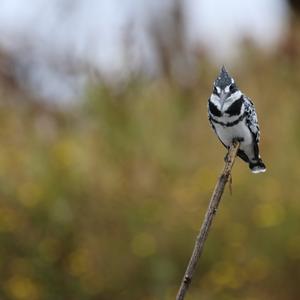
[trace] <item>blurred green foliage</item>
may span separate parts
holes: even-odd
[[[8,105],[2,94],[0,118],[0,299],[23,300],[73,300],[92,299],[165,300],[174,299],[217,177],[222,167],[225,151],[209,127],[206,109],[207,101],[217,69],[202,63],[197,84],[185,90],[168,80],[149,82],[135,81],[121,91],[115,92],[103,87],[92,87],[82,105],[62,112],[27,103]],[[297,299],[300,292],[299,282],[300,278],[300,108],[299,101],[300,73],[300,60],[290,60],[282,56],[256,58],[249,55],[249,63],[237,72],[231,70],[239,86],[256,104],[262,131],[261,153],[268,168],[267,174],[253,175],[242,161],[237,160],[233,174],[233,196],[226,191],[217,214],[187,300],[236,300]]]

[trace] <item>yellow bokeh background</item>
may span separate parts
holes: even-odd
[[[143,300],[173,300],[190,255],[216,180],[222,168],[225,151],[210,128],[207,118],[207,100],[211,92],[211,86],[218,70],[203,58],[199,65],[198,77],[194,85],[183,88],[170,78],[148,82],[136,79],[118,92],[101,85],[91,86],[81,103],[71,108],[63,110],[31,102],[6,101],[15,95],[1,84],[0,91],[0,277],[1,282],[0,299],[23,300],[114,300],[118,299]],[[255,103],[261,127],[261,154],[268,168],[266,174],[253,175],[241,160],[236,161],[233,172],[233,195],[226,189],[186,300],[237,300],[298,299],[300,291],[300,154],[300,56],[291,56],[283,49],[269,57],[254,49],[249,49],[241,67],[231,69],[238,85]]]

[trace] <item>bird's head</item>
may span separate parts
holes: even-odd
[[[224,66],[223,66],[219,74],[214,83],[213,90],[213,94],[215,98],[219,103],[222,109],[226,102],[230,101],[230,102],[235,100],[240,97],[241,92],[238,89],[233,78],[229,75]]]

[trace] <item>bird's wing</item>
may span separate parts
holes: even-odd
[[[246,117],[246,123],[250,131],[254,137],[257,144],[259,143],[260,137],[260,132],[257,115],[255,109],[254,105],[250,99],[248,97],[244,96],[244,98],[245,102],[244,102]]]

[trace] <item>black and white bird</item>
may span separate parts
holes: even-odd
[[[237,87],[233,78],[229,75],[224,66],[223,66],[218,77],[214,82],[213,91],[208,101],[208,115],[211,126],[224,146],[228,149],[233,140],[237,140],[240,142],[240,146],[237,155],[243,160],[249,164],[249,167],[253,173],[258,173],[267,171],[265,165],[260,157],[258,144],[260,139],[260,131],[256,112],[253,104],[250,99],[241,92]]]

